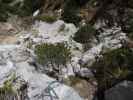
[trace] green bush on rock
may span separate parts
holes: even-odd
[[[4,83],[3,87],[0,87],[0,100],[9,100],[9,99],[13,100],[13,97],[15,99],[16,98],[17,100],[17,95],[16,91],[13,87],[13,81],[15,77],[13,76],[14,77],[10,77],[12,78],[8,80],[4,82]]]
[[[96,33],[96,29],[94,28],[92,28],[94,27],[88,24],[84,26],[83,26],[75,33],[74,40],[80,43],[86,43],[90,42],[90,38],[91,40],[92,38],[95,34]]]
[[[35,49],[35,54],[37,55],[37,59],[40,64],[44,65],[48,65],[51,64],[54,68],[54,65],[58,66],[62,65],[66,65],[67,61],[69,61],[71,57],[70,49],[64,45],[65,44],[60,43],[56,45],[44,43],[44,44],[37,45]]]

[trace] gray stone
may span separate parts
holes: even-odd
[[[106,90],[105,96],[105,100],[133,100],[133,82],[129,81],[125,81],[121,83],[112,88],[107,91]]]

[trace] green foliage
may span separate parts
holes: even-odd
[[[95,74],[98,81],[99,86],[102,88],[106,88],[110,87],[114,84],[120,81],[121,80],[128,79],[128,78],[132,73],[133,75],[133,66],[132,68],[133,62],[133,51],[128,48],[120,48],[115,50],[114,50],[107,53],[103,55],[103,58],[99,59],[101,60],[96,61],[92,67],[92,69],[95,69],[96,70],[96,74]]]
[[[3,88],[2,86],[0,89],[0,100],[9,100],[9,98],[12,99],[16,97],[17,96],[16,92],[13,87],[13,82],[15,77],[14,74],[11,78],[11,79],[8,80],[4,82]]]
[[[88,24],[86,25],[81,27],[76,33],[74,37],[74,40],[80,43],[87,43],[91,40],[89,39],[93,39],[91,38],[95,35],[96,31],[96,29],[92,27],[94,26],[92,26]]]
[[[62,15],[62,18],[65,22],[70,23],[75,23],[73,24],[78,25],[81,19],[77,14],[79,9],[79,6],[76,0],[67,0],[64,7],[64,11]]]
[[[3,84],[5,85],[1,88],[0,87],[0,92],[13,92],[12,83],[9,81],[7,81]]]
[[[34,19],[44,21],[50,23],[52,23],[56,21],[57,20],[56,16],[43,15],[39,15],[41,16],[38,16]]]
[[[68,62],[66,61],[69,61],[71,57],[71,54],[69,48],[67,47],[63,44],[56,44],[58,45],[49,44],[43,43],[45,44],[37,45],[35,49],[35,54],[36,52],[37,58],[39,63],[45,65],[51,64],[53,65],[55,64],[59,66],[60,65],[64,65]]]

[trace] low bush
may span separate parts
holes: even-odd
[[[92,25],[86,24],[88,25],[83,26],[75,33],[74,40],[80,43],[86,43],[90,42],[90,39],[92,39],[92,36],[93,38],[96,32],[96,29],[91,26]]]
[[[14,88],[13,87],[13,81],[15,77],[12,77],[12,78],[4,82],[4,83],[3,87],[0,87],[0,100],[9,100],[12,99],[10,100],[17,99],[17,94]]]
[[[37,45],[35,49],[35,53],[37,56],[37,60],[40,64],[49,66],[50,63],[53,67],[57,66],[59,67],[60,65],[64,65],[70,60],[71,56],[71,54],[69,48],[67,47],[63,44],[58,44],[56,45],[44,43],[44,44]]]

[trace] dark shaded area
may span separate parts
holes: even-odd
[[[96,71],[94,73],[96,80],[97,78],[98,85],[98,89],[96,93],[96,98],[98,98],[93,100],[106,100],[105,97],[105,92],[109,90],[111,88],[123,81],[125,80],[129,80],[131,81],[133,80],[132,75],[133,77],[133,67],[132,69],[133,61],[133,51],[128,48],[122,47],[124,48],[117,49],[107,53],[102,56],[104,57],[100,59],[96,62],[95,63],[92,68],[92,69]]]

